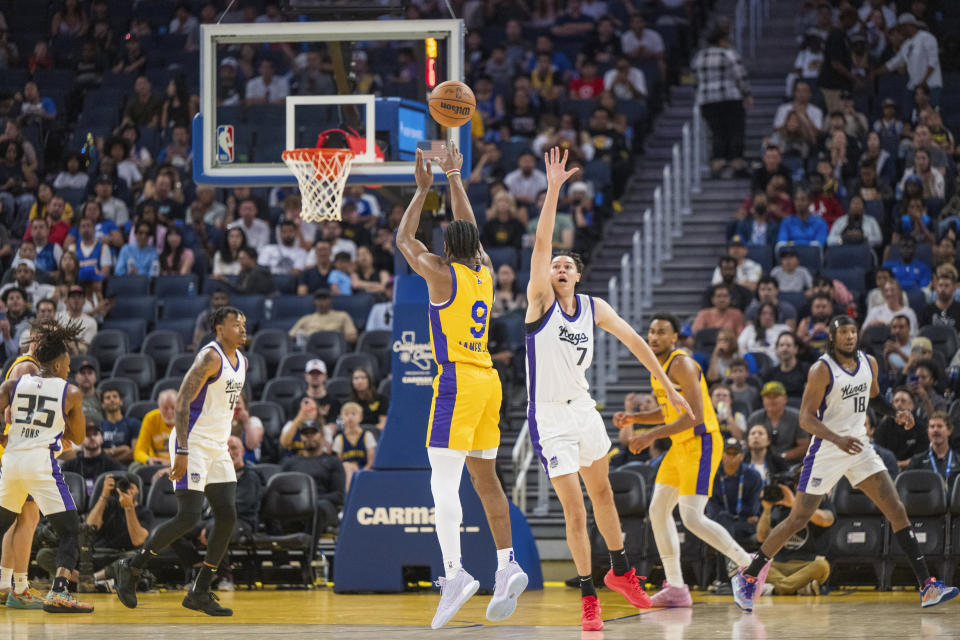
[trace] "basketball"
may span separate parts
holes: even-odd
[[[463,82],[451,80],[437,85],[431,93],[428,99],[430,113],[434,120],[445,127],[458,127],[470,121],[476,107],[476,100],[472,90]]]

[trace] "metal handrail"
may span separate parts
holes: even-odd
[[[533,447],[529,435],[529,423],[525,420],[512,450],[512,459],[515,478],[512,494],[513,503],[525,514],[527,502],[527,473],[534,457]]]

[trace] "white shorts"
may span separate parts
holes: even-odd
[[[188,490],[203,491],[208,484],[236,482],[236,473],[227,446],[190,439],[188,439],[188,460],[187,471],[184,477],[177,481],[174,485],[175,490]],[[169,445],[171,453],[176,450],[176,432],[172,431]]]
[[[587,467],[608,454],[611,444],[606,428],[593,400],[589,398],[567,402],[550,402],[530,403],[528,407],[528,422],[532,443],[549,478],[578,472],[580,467]]]
[[[867,478],[879,472],[886,472],[886,467],[870,442],[862,442],[863,448],[859,453],[851,455],[841,450],[833,444],[814,437],[804,458],[797,490],[814,495],[824,495],[830,492],[839,481],[841,477],[846,476],[850,483],[854,487]]]
[[[17,452],[8,452],[3,457],[3,465],[0,474],[0,507],[19,513],[28,496],[32,496],[44,516],[77,509],[53,453],[48,448],[29,451]]]

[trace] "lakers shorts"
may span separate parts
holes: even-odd
[[[174,490],[182,490],[203,491],[208,484],[237,482],[236,472],[226,444],[221,445],[205,440],[196,439],[188,437],[188,461],[186,475],[174,483]],[[176,451],[176,430],[171,432],[169,448],[171,452]]]
[[[19,514],[25,502],[32,496],[42,514],[46,516],[76,509],[75,503],[53,453],[48,449],[20,452],[16,455],[5,456],[3,468],[0,474],[0,507]]]
[[[689,495],[698,495],[711,496],[714,477],[720,465],[722,456],[722,438],[718,432],[702,434],[681,442],[673,444],[662,460],[654,482],[678,488],[680,496]]]
[[[499,447],[500,439],[499,423],[502,394],[501,382],[495,370],[462,363],[449,363],[442,366],[442,371],[435,379],[433,385],[434,392],[428,424],[427,446],[467,451],[494,449]]]

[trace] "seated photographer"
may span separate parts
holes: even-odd
[[[102,448],[104,439],[100,427],[95,423],[91,421],[87,423],[85,440],[81,443],[82,449],[81,455],[74,457],[63,464],[62,470],[80,474],[85,480],[86,490],[88,497],[93,493],[97,477],[106,472],[123,470],[125,466],[105,453]]]
[[[734,538],[740,544],[746,548],[755,547],[756,526],[759,518],[761,493],[763,489],[763,481],[759,473],[749,465],[743,464],[744,457],[743,448],[739,440],[731,437],[725,440],[722,463],[714,479],[712,496],[707,504],[706,513],[708,517],[721,524]],[[759,424],[756,428],[763,429]]]
[[[830,576],[830,565],[825,556],[829,541],[826,530],[835,523],[836,515],[829,497],[825,495],[819,507],[806,525],[789,539],[780,552],[776,554],[770,567],[764,591],[780,595],[819,595],[820,587]],[[757,527],[757,541],[762,543],[773,528],[788,516],[795,500],[796,475],[788,483],[772,483],[764,488],[761,501],[762,511]]]
[[[154,522],[153,514],[141,504],[138,486],[129,480],[124,471],[105,477],[100,495],[87,514],[82,538],[90,535],[95,582],[113,579],[113,563],[132,554],[138,546],[145,541]],[[56,570],[56,549],[44,548],[37,553],[37,563],[52,576]],[[84,546],[81,542],[80,567],[85,566]],[[74,577],[79,578],[78,571]]]

